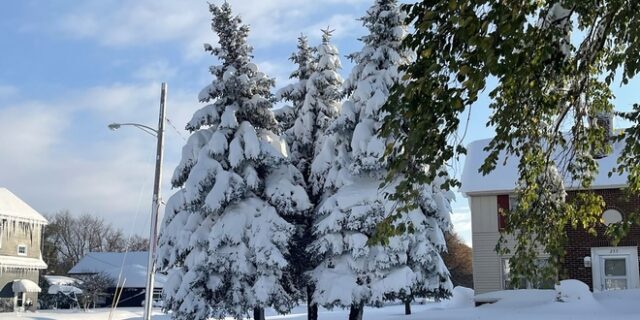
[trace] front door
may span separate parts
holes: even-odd
[[[604,256],[600,258],[602,269],[601,267],[602,287],[602,291],[611,290],[620,290],[629,288],[629,279],[627,271],[628,256],[621,257],[615,256]]]
[[[19,312],[25,311],[24,310],[25,293],[23,292],[17,292],[19,293],[15,293],[14,302],[15,300],[14,307],[14,311]]]
[[[594,291],[620,290],[638,287],[638,259],[636,247],[608,247],[604,248],[592,248],[592,260],[594,263],[592,267],[593,281],[593,285]]]

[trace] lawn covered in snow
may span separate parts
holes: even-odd
[[[554,290],[509,290],[480,295],[477,298],[498,301],[478,307],[473,306],[472,291],[465,288],[455,288],[453,299],[437,303],[416,304],[412,306],[413,314],[405,317],[403,305],[388,305],[383,308],[365,308],[364,320],[400,319],[413,320],[467,320],[471,319],[484,320],[538,319],[551,320],[559,320],[578,319],[582,320],[601,319],[623,320],[621,319],[640,319],[640,289],[613,291],[592,294],[585,289],[586,285],[575,281],[573,282],[563,282],[563,286]],[[33,313],[0,313],[0,319],[5,320],[31,319],[44,320],[88,320],[109,319],[109,309],[98,309],[88,312],[64,310],[44,310]],[[267,319],[306,320],[306,306],[299,306],[288,315],[277,315],[271,310],[267,310]],[[142,318],[142,308],[120,308],[113,315],[112,320],[133,320]],[[348,310],[331,310],[320,309],[319,320],[341,320],[348,319]],[[170,320],[169,316],[156,310],[153,320]],[[564,301],[559,302],[558,297]]]

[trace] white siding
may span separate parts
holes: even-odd
[[[497,209],[497,196],[493,195],[491,196],[471,196],[469,201],[471,210],[472,226],[473,256],[473,276],[475,293],[478,294],[491,291],[502,290],[501,259],[494,250],[499,238]]]

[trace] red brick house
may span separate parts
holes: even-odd
[[[615,248],[604,234],[606,224],[619,222],[627,214],[636,211],[640,208],[640,196],[628,198],[621,189],[625,187],[626,176],[614,175],[608,178],[608,172],[615,166],[617,157],[622,147],[622,143],[614,144],[613,153],[598,160],[601,169],[594,181],[591,190],[604,197],[606,204],[602,219],[602,224],[598,228],[598,236],[592,236],[583,230],[567,229],[569,237],[563,269],[559,275],[559,279],[577,279],[589,285],[592,290],[597,291],[633,288],[640,288],[639,255],[638,249],[640,245],[640,227],[636,225],[632,227],[628,235]],[[462,193],[468,199],[471,212],[472,226],[474,288],[479,293],[508,289],[509,275],[508,256],[499,256],[494,249],[505,221],[497,210],[511,208],[517,200],[513,194],[518,176],[517,167],[518,159],[510,158],[504,166],[500,160],[494,171],[485,176],[477,172],[487,155],[483,150],[490,140],[473,141],[469,146],[462,177]],[[570,183],[566,183],[568,198],[574,196],[579,189],[574,187]],[[540,263],[544,263],[546,256],[541,252],[539,259]]]

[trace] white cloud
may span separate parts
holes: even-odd
[[[133,76],[138,79],[143,80],[156,82],[160,82],[167,81],[177,74],[177,67],[173,67],[165,60],[158,60],[156,61],[150,62],[143,65],[134,72]]]
[[[14,164],[23,167],[44,162],[48,153],[59,140],[61,134],[69,123],[55,111],[57,108],[36,102],[27,102],[0,108],[0,129],[2,133],[0,141],[0,150],[2,150],[2,155],[0,158],[0,164]],[[7,166],[1,165],[2,171],[9,171]]]
[[[70,13],[60,18],[58,25],[62,31],[80,38],[95,38],[102,44],[108,46],[116,46],[139,45],[178,39],[182,38],[195,30],[197,25],[205,21],[207,17],[207,12],[203,2],[190,2],[167,0],[149,0],[145,1],[114,1],[84,2],[79,5]],[[205,10],[195,10],[199,7]]]
[[[215,42],[215,37],[210,28],[211,15],[208,10],[206,1],[145,0],[131,1],[104,0],[97,2],[84,2],[77,6],[68,14],[64,15],[55,23],[62,32],[73,37],[93,39],[102,45],[112,47],[137,46],[170,41],[178,41],[184,44],[186,57],[192,59],[203,57],[202,43]],[[316,1],[265,0],[261,1],[247,0],[239,0],[232,3],[234,13],[242,15],[243,21],[251,26],[250,42],[257,47],[268,47],[285,42],[294,42],[299,32],[308,32],[318,36],[319,29],[329,26],[336,29],[336,38],[353,35],[353,30],[360,24],[354,19],[365,12],[357,6],[368,1],[361,0],[337,1],[339,0]],[[348,11],[358,7],[357,15],[340,12],[330,13],[336,8]],[[327,15],[318,15],[321,11]]]
[[[77,214],[88,213],[99,215],[118,226],[130,230],[132,216],[139,212],[140,217],[135,227],[135,233],[147,232],[156,140],[131,128],[123,128],[116,132],[109,132],[105,125],[113,121],[133,121],[154,126],[157,122],[159,95],[159,85],[154,83],[97,87],[46,101],[25,101],[0,109],[0,149],[2,153],[0,160],[0,186],[9,188],[42,213],[53,213],[66,208]],[[181,134],[186,135],[180,128],[198,105],[190,93],[177,90],[169,93],[168,115],[177,126]],[[183,142],[181,137],[168,127],[166,136],[164,190],[166,197],[169,192],[169,180],[178,159]]]
[[[268,76],[276,79],[276,85],[278,88],[292,82],[288,77],[295,67],[293,64],[287,63],[279,63],[272,61],[257,61],[256,63],[259,67],[261,71],[268,75]]]
[[[16,87],[8,85],[4,85],[0,84],[0,99],[5,99],[16,96],[18,94],[18,90]]]
[[[328,28],[335,31],[332,34],[334,39],[338,39],[346,37],[355,37],[354,34],[359,34],[356,32],[359,28],[363,28],[361,22],[357,20],[358,16],[347,14],[337,14],[332,16],[331,16],[324,20],[316,23],[311,26],[306,27],[303,32],[310,35],[312,37],[319,39],[322,34],[322,30]]]
[[[454,227],[454,231],[462,238],[467,245],[472,245],[471,222],[471,214],[469,206],[458,206],[453,208],[453,214],[451,215],[452,221]]]
[[[108,86],[100,86],[89,88],[74,101],[70,108],[96,110],[116,117],[132,114],[146,113],[157,101],[153,98],[159,91],[160,85],[155,83],[147,83],[142,85],[132,85],[116,84]]]
[[[132,214],[141,213],[136,228],[140,234],[146,231],[150,204],[155,143],[152,138],[130,128],[123,128],[117,132],[108,132],[106,125],[112,122],[136,122],[154,126],[157,122],[160,81],[180,75],[197,88],[187,90],[174,88],[170,81],[167,114],[182,136],[187,136],[182,127],[199,106],[195,93],[212,79],[198,60],[198,72],[189,73],[196,64],[174,64],[159,58],[131,68],[136,83],[113,83],[74,91],[65,83],[61,83],[64,94],[37,100],[21,96],[18,88],[0,85],[0,97],[16,103],[0,108],[0,184],[13,190],[40,211],[46,214],[69,208],[74,213],[95,213],[120,226],[130,226]],[[54,17],[54,32],[62,31],[67,36],[90,40],[104,47],[119,48],[167,44],[184,49],[185,58],[206,59],[201,45],[205,42],[214,43],[216,39],[210,28],[210,14],[205,0],[180,1],[170,0],[103,0],[75,2],[68,13]],[[363,6],[371,1],[359,0],[292,1],[288,0],[232,0],[232,7],[252,28],[250,43],[258,48],[276,49],[285,42],[293,49],[299,32],[309,32],[312,42],[318,42],[321,28],[336,28],[334,39],[355,39],[360,23],[354,19],[364,13]],[[167,133],[164,182],[166,199],[169,192],[169,181],[184,142],[171,126],[167,126]],[[288,53],[279,60],[266,56],[256,59],[262,70],[278,80],[278,88],[284,84],[294,66],[286,59]],[[114,51],[114,64],[128,65],[135,60]],[[453,215],[457,230],[460,225]]]

